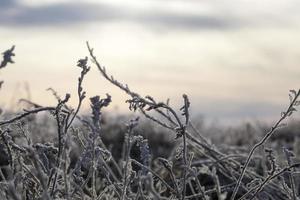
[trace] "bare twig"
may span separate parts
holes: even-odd
[[[283,112],[281,118],[274,124],[269,132],[257,143],[253,146],[247,158],[246,162],[243,167],[242,170],[241,174],[238,180],[230,200],[234,200],[240,186],[243,178],[245,175],[246,170],[255,151],[258,148],[266,142],[274,133],[278,128],[283,120],[289,116],[296,110],[294,107],[297,100],[300,94],[300,90],[297,91],[299,92],[295,92],[293,89],[294,96],[285,112]]]
[[[24,113],[18,115],[8,120],[5,120],[0,122],[0,126],[6,125],[12,123],[13,123],[29,115],[38,113],[44,111],[53,111],[57,108],[53,107],[40,107],[42,108],[38,108],[33,110],[24,110]]]

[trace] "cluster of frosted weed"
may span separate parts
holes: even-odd
[[[206,200],[213,199],[272,199],[276,200],[287,199],[299,199],[299,183],[297,176],[300,164],[291,149],[283,148],[286,162],[278,163],[275,149],[265,147],[270,138],[284,125],[284,121],[296,111],[296,107],[300,104],[298,100],[300,90],[291,90],[289,104],[278,120],[251,149],[248,154],[237,149],[231,148],[221,150],[204,137],[202,133],[195,128],[190,118],[190,100],[186,94],[182,94],[182,107],[178,110],[174,109],[168,102],[158,101],[150,95],[144,96],[131,90],[129,86],[120,82],[108,74],[105,67],[100,64],[96,57],[92,48],[87,44],[89,56],[78,60],[76,67],[81,70],[78,78],[76,98],[78,103],[74,109],[68,103],[73,96],[67,93],[61,97],[53,89],[49,88],[57,100],[56,106],[45,106],[23,99],[30,107],[22,112],[7,116],[0,116],[0,199],[12,199],[16,200],[25,199],[119,199],[145,199],[202,199]],[[123,139],[121,156],[113,156],[112,147],[107,145],[103,139],[106,133],[103,127],[103,111],[110,105],[112,98],[109,94],[90,97],[90,112],[89,116],[80,115],[81,105],[86,99],[86,93],[83,86],[85,79],[91,68],[89,60],[96,66],[102,77],[128,95],[129,110],[140,113],[124,125]],[[166,157],[153,157],[148,138],[139,132],[137,128],[140,124],[140,117],[147,119],[152,123],[174,133],[174,143],[177,147]],[[46,113],[55,123],[55,131],[56,135],[53,140],[42,140],[46,142],[37,142],[31,137],[35,134],[28,127],[35,119],[30,117],[41,112]],[[3,53],[0,69],[14,63],[13,59],[15,46]],[[5,83],[1,80],[1,86]],[[75,157],[73,152],[77,152]]]

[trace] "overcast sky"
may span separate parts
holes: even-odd
[[[57,90],[62,96],[67,92],[72,92],[72,105],[77,104],[76,92],[77,79],[80,71],[75,62],[88,54],[85,44],[86,40],[90,41],[100,62],[106,66],[108,71],[121,82],[128,83],[132,89],[145,95],[151,95],[160,100],[171,98],[172,103],[179,108],[182,92],[190,96],[194,115],[202,114],[208,118],[228,121],[254,119],[275,119],[288,102],[288,90],[300,88],[300,2],[296,0],[228,0],[224,1],[214,0],[92,0],[0,0],[0,51],[10,48],[12,44],[16,44],[16,64],[1,71],[1,78],[5,83],[1,91],[2,96],[0,104],[7,109],[13,107],[18,98],[28,97],[26,86],[30,91],[30,97],[33,101],[46,105],[55,104],[55,100],[46,89],[51,87]],[[123,113],[127,108],[124,103],[126,96],[103,79],[94,67],[84,83],[88,96],[110,94],[114,97],[112,108],[117,107]],[[88,100],[84,106],[88,108]]]

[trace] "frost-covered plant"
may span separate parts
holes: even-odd
[[[31,109],[27,109],[8,118],[3,116],[0,122],[0,199],[7,199],[138,199],[225,199],[291,199],[295,200],[299,198],[296,175],[300,165],[291,150],[284,148],[285,164],[278,162],[278,157],[274,149],[265,147],[269,140],[282,125],[284,120],[293,114],[300,103],[298,99],[300,91],[291,90],[289,106],[272,128],[258,143],[254,145],[249,154],[245,156],[245,151],[234,147],[228,148],[218,148],[203,136],[192,124],[190,118],[190,101],[187,95],[182,94],[183,102],[182,106],[178,111],[170,105],[169,100],[162,102],[149,95],[143,96],[131,90],[127,85],[123,84],[107,74],[106,69],[100,64],[95,56],[92,48],[88,44],[88,50],[92,61],[97,67],[103,77],[129,95],[127,102],[130,110],[140,112],[139,116],[132,119],[126,124],[121,123],[125,130],[122,130],[124,141],[116,145],[123,146],[123,153],[121,157],[114,156],[112,152],[113,145],[108,146],[103,137],[108,133],[104,128],[103,110],[110,105],[112,98],[108,93],[104,99],[97,95],[90,98],[91,115],[81,115],[80,110],[86,97],[86,93],[83,88],[83,81],[90,69],[88,62],[88,57],[78,60],[77,65],[81,70],[77,86],[77,94],[78,102],[75,109],[68,105],[71,94],[66,94],[62,99],[54,89],[49,88],[57,101],[57,106],[43,106],[28,100],[22,100],[31,105]],[[173,132],[176,146],[169,156],[157,158],[153,157],[149,135],[142,135],[139,125],[141,116]],[[35,136],[35,131],[25,127],[31,122],[24,118],[45,111],[54,120],[57,135],[52,142],[47,138],[42,142],[35,142],[31,136]],[[9,63],[13,63],[12,59],[14,47],[4,53],[3,61],[0,68],[4,67]],[[265,151],[265,158],[255,154],[263,146]],[[261,173],[259,168],[268,169]]]
[[[230,157],[225,155],[219,151],[213,146],[203,137],[195,138],[187,131],[187,127],[189,124],[189,109],[190,103],[187,95],[183,95],[184,103],[183,107],[181,108],[182,114],[185,118],[185,120],[181,120],[175,111],[166,103],[160,102],[156,102],[153,97],[149,96],[150,95],[143,97],[137,93],[130,90],[128,86],[121,83],[107,74],[105,67],[101,66],[94,54],[93,50],[87,42],[88,49],[92,60],[95,64],[103,77],[111,83],[119,88],[129,95],[132,98],[126,101],[129,103],[129,109],[134,111],[139,110],[145,117],[166,128],[172,130],[176,133],[176,138],[183,137],[182,148],[183,169],[181,179],[181,199],[186,199],[186,181],[188,169],[190,168],[187,157],[188,151],[187,138],[193,149],[199,150],[202,155],[207,157],[216,161],[217,168],[214,168],[214,177],[216,173],[216,169],[231,182],[236,184],[233,190],[230,198],[233,200],[239,191],[247,190],[244,186],[240,187],[244,177],[248,179],[253,179],[253,173],[247,172],[247,168],[256,149],[263,145],[274,133],[280,127],[283,120],[292,115],[292,113],[296,111],[295,107],[299,105],[298,96],[300,95],[300,91],[291,90],[290,99],[290,104],[285,112],[283,112],[281,117],[264,137],[253,147],[248,156],[244,165],[243,166],[238,162]],[[160,115],[160,119],[154,117],[149,114],[149,111],[154,111]],[[221,185],[218,185],[217,190],[220,194]],[[265,186],[269,181],[267,181],[260,186]],[[296,164],[292,167],[298,166]],[[257,190],[258,193],[261,190]],[[264,179],[268,180],[268,178]]]

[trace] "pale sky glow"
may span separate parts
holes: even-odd
[[[1,91],[2,97],[0,105],[8,109],[14,106],[18,98],[26,97],[24,82],[29,84],[32,100],[37,103],[55,105],[55,100],[46,89],[51,87],[57,90],[62,96],[67,92],[71,92],[72,96],[71,102],[74,106],[77,102],[76,91],[77,80],[80,70],[76,65],[77,60],[88,55],[85,43],[87,39],[93,47],[98,58],[107,68],[108,72],[121,81],[128,84],[132,89],[145,95],[151,95],[160,100],[165,100],[170,97],[172,102],[177,106],[182,102],[181,95],[186,92],[191,98],[194,115],[201,114],[211,119],[218,118],[227,120],[266,119],[275,119],[288,102],[288,90],[300,88],[300,12],[300,3],[295,0],[269,0],[241,1],[231,0],[226,1],[210,0],[197,1],[193,0],[182,1],[168,0],[164,1],[154,0],[88,0],[50,0],[44,1],[23,0],[15,1],[5,0],[0,2],[0,50],[2,51],[16,44],[16,64],[3,69],[0,74],[5,83]],[[103,79],[92,64],[93,69],[87,77],[84,84],[89,96],[111,94],[113,98],[113,108],[118,107],[122,113],[127,110],[126,96]],[[84,106],[88,109],[88,99]]]

